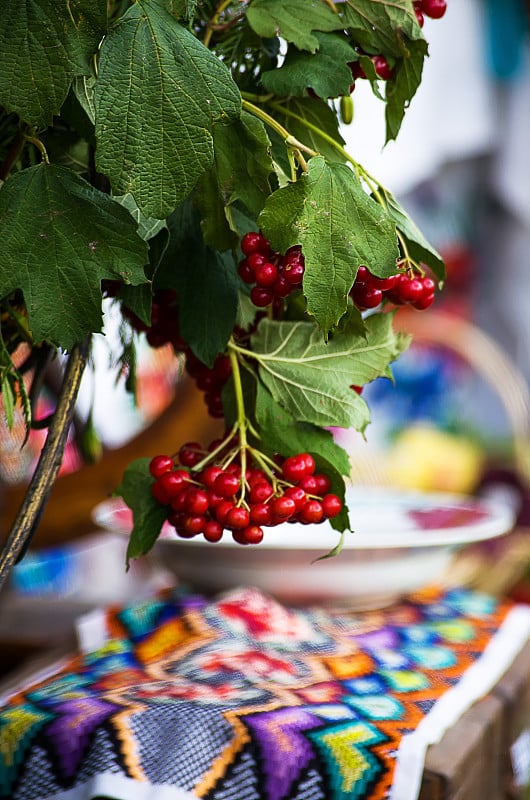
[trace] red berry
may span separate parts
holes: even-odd
[[[372,276],[370,279],[370,285],[374,288],[379,289],[383,292],[393,289],[398,281],[400,276],[397,274],[384,278],[380,278],[376,276]]]
[[[188,534],[192,535],[196,535],[202,532],[206,523],[205,517],[201,515],[196,515],[190,514],[184,516],[182,522],[182,529]]]
[[[413,307],[418,310],[424,310],[430,307],[434,301],[435,297],[434,293],[429,295],[423,296],[413,303]]]
[[[379,55],[372,58],[373,63],[377,74],[382,80],[388,80],[392,77],[393,73],[393,69],[389,65],[385,57],[381,55]]]
[[[286,481],[297,483],[305,476],[311,474],[311,470],[306,463],[303,454],[299,454],[286,458],[282,466],[282,474]]]
[[[382,302],[383,295],[380,289],[373,288],[369,285],[364,283],[355,283],[351,295],[356,306],[361,310],[375,308]]]
[[[447,7],[446,0],[421,0],[421,10],[423,14],[429,17],[434,19],[438,19],[444,16]]]
[[[188,489],[186,494],[185,509],[189,514],[196,515],[202,515],[209,509],[209,498],[207,492],[203,489],[193,486]]]
[[[272,513],[270,505],[265,503],[258,503],[250,507],[250,521],[252,524],[263,525],[270,525],[272,517]]]
[[[312,495],[316,495],[318,492],[318,482],[314,475],[306,475],[299,481],[298,485],[303,488],[305,492]]]
[[[274,499],[271,504],[271,509],[273,516],[282,520],[287,519],[295,513],[296,509],[295,501],[291,498],[284,495]]]
[[[266,262],[255,270],[255,279],[257,285],[263,288],[269,288],[275,283],[278,277],[278,270],[276,266],[270,262]]]
[[[241,532],[246,544],[258,544],[262,541],[264,534],[263,530],[260,526],[256,525],[250,525]]]
[[[401,281],[398,288],[401,298],[406,302],[413,303],[420,299],[423,295],[423,287],[422,283],[419,279],[413,278],[406,281]]]
[[[418,24],[421,29],[424,25],[424,16],[422,12],[420,7],[420,3],[414,3],[414,10]]]
[[[287,297],[291,292],[293,288],[292,284],[281,274],[279,276],[271,288],[271,290],[275,297],[281,297],[279,298]]]
[[[266,481],[261,481],[261,482],[253,484],[250,489],[249,498],[251,503],[263,503],[270,499],[274,493],[271,484]]]
[[[254,286],[251,291],[250,296],[253,303],[259,308],[269,306],[273,299],[273,293],[271,290],[258,286]]]
[[[423,288],[424,295],[434,294],[436,287],[435,281],[428,277],[423,277],[421,280]]]
[[[333,494],[326,494],[321,501],[324,514],[325,518],[333,518],[337,516],[341,511],[343,507],[343,504],[341,500],[337,495]]]
[[[248,510],[241,506],[236,506],[229,510],[225,517],[224,524],[227,527],[232,530],[237,530],[242,529],[248,526],[250,521],[250,515]]]
[[[269,247],[269,243],[261,233],[257,232],[249,232],[243,236],[241,243],[241,249],[245,256],[247,256],[255,252],[266,253]]]
[[[189,482],[189,474],[184,470],[177,470],[163,474],[154,485],[158,485],[160,487],[160,491],[166,494],[168,499],[166,502],[171,502],[183,489]]]
[[[285,265],[283,269],[282,274],[286,281],[292,286],[299,286],[302,282],[305,271],[304,265],[300,263],[293,263]]]
[[[298,513],[306,502],[307,498],[306,492],[299,486],[293,486],[286,489],[284,496],[289,497],[295,502],[295,512]]]
[[[214,520],[207,520],[204,526],[203,535],[206,540],[210,542],[218,542],[222,538],[224,529],[222,525],[218,522]]]
[[[331,487],[331,482],[328,476],[324,474],[314,474],[314,477],[317,483],[317,494],[321,497],[328,493]]]
[[[149,471],[152,477],[157,478],[163,474],[170,471],[173,467],[173,460],[169,455],[157,455],[152,458],[149,464]]]
[[[299,520],[304,523],[315,524],[319,523],[324,516],[323,507],[320,501],[316,500],[308,500],[301,510],[298,516]]]
[[[183,444],[179,451],[179,458],[180,462],[183,466],[192,467],[196,465],[200,461],[204,454],[201,444],[197,442],[190,442]]]
[[[223,497],[229,498],[234,496],[240,487],[240,479],[234,474],[224,472],[215,479],[213,488],[214,488],[215,493]]]
[[[224,525],[227,515],[231,510],[235,507],[231,501],[227,500],[224,500],[220,503],[219,503],[215,509],[215,517],[218,522]]]
[[[255,279],[254,271],[249,264],[247,258],[239,262],[238,269],[238,273],[242,280],[247,283],[253,283]]]
[[[216,465],[209,465],[203,469],[199,476],[201,481],[204,485],[210,489],[212,489],[214,485],[216,479],[219,475],[223,474],[223,470],[220,466]]]

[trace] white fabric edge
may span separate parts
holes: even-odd
[[[88,653],[101,648],[108,642],[109,638],[108,632],[106,626],[107,615],[104,609],[98,608],[80,616],[76,621],[76,632],[80,653]]]
[[[48,795],[42,800],[90,800],[94,797],[109,795],[114,797],[118,800],[199,800],[196,795],[180,787],[163,784],[154,784],[147,782],[139,781],[114,773],[109,772],[96,775],[88,781],[71,789],[58,792],[52,795]]]
[[[492,637],[479,659],[466,670],[458,684],[446,691],[418,725],[415,731],[403,737],[398,748],[393,783],[388,800],[417,800],[420,790],[426,753],[429,746],[438,743],[449,728],[478,700],[492,689],[511,665],[518,654],[530,638],[530,606],[520,606],[512,607],[498,630]]]

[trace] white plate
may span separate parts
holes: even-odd
[[[353,532],[346,535],[343,547],[354,549],[428,547],[442,545],[456,545],[484,540],[506,533],[514,524],[513,509],[501,503],[481,501],[467,496],[396,491],[381,489],[352,487],[347,490],[347,500]],[[319,549],[333,545],[338,536],[329,523],[306,525],[285,523],[273,528],[268,528],[259,549]],[[128,534],[132,528],[132,513],[119,497],[102,502],[93,511],[93,519],[100,527]],[[195,546],[241,548],[228,533],[219,544],[212,545],[199,536],[192,540]],[[178,539],[169,525],[165,525],[161,535],[189,548],[190,541]]]
[[[218,544],[207,543],[200,535],[190,540],[179,539],[167,525],[154,547],[154,555],[181,580],[203,591],[216,592],[242,585],[255,585],[283,600],[291,602],[327,602],[346,604],[353,608],[375,607],[391,602],[404,593],[438,580],[448,567],[455,548],[505,534],[513,528],[514,512],[499,502],[490,503],[456,495],[411,493],[351,486],[346,492],[353,532],[345,535],[343,550],[337,557],[314,562],[316,558],[333,548],[340,536],[328,523],[316,525],[286,524],[265,530],[263,542],[256,546],[240,546],[227,533]],[[101,503],[94,511],[94,521],[107,529],[129,533],[132,526],[132,515],[119,499]]]

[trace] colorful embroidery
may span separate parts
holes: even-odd
[[[429,589],[388,610],[341,616],[320,610],[289,610],[256,590],[246,589],[233,592],[215,602],[175,592],[149,602],[106,612],[107,641],[101,649],[72,659],[61,673],[13,697],[0,712],[0,798],[14,800],[42,800],[80,789],[93,777],[107,771],[139,781],[178,786],[205,800],[384,800],[388,795],[401,736],[415,727],[440,697],[481,654],[511,607],[471,591],[457,590],[444,593]]]

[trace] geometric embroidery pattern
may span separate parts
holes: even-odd
[[[38,800],[87,797],[86,782],[105,772],[152,786],[176,786],[206,800],[384,800],[389,796],[400,741],[406,731],[414,730],[436,702],[480,656],[512,606],[469,590],[425,590],[386,610],[340,615],[322,610],[289,609],[254,588],[231,591],[216,601],[178,591],[165,592],[156,599],[105,612],[106,640],[98,651],[76,655],[55,675],[12,696],[0,712],[0,800]],[[98,792],[104,794],[104,778],[99,777]],[[108,794],[116,797],[115,783]]]

